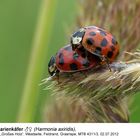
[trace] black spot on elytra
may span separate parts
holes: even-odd
[[[59,55],[59,64],[62,65],[64,64],[64,60],[63,55],[61,52]]]
[[[95,36],[97,34],[94,32],[90,32],[89,35],[91,36]]]
[[[101,42],[101,46],[103,47],[107,45],[107,43],[108,43],[106,39],[104,38]]]
[[[106,32],[100,29],[99,28],[100,33],[102,36],[106,36]]]
[[[92,38],[87,38],[87,40],[86,41],[88,45],[93,45],[94,41]]]
[[[112,44],[115,45],[117,44],[117,42],[115,38],[113,36],[112,40]]]
[[[102,54],[101,53],[102,48],[100,47],[96,47],[95,51],[94,52],[98,54]]]
[[[69,65],[71,70],[78,70],[77,64],[73,63]]]
[[[107,53],[107,57],[110,58],[113,56],[113,53],[114,52],[110,51]]]
[[[115,47],[114,46],[110,46],[111,50],[114,51],[115,51]]]

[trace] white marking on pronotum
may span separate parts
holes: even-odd
[[[79,45],[82,40],[82,37],[76,37],[78,36],[72,38],[72,43],[75,44]],[[85,30],[86,29],[83,28],[79,29],[78,33],[79,32],[85,32]]]
[[[74,44],[78,44],[76,45],[80,44],[81,40],[82,42],[82,37],[73,37],[72,42]]]

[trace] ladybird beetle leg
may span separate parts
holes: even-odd
[[[109,63],[109,59],[107,57],[103,56],[101,58],[102,61],[106,62],[108,69],[109,67],[110,73],[112,71]]]
[[[103,55],[99,55],[95,54],[96,55],[99,57],[102,62],[106,62],[107,66],[108,67],[110,71],[112,71],[109,63],[109,59]]]

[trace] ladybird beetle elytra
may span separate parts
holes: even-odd
[[[105,61],[106,63],[110,63],[114,61],[119,53],[119,49],[120,47],[115,38],[112,34],[105,30],[95,26],[89,26],[79,29],[79,31],[75,32],[71,37],[71,41],[73,50],[77,51],[79,44],[84,47],[84,49],[96,56],[100,57],[101,61]],[[76,38],[79,38],[79,40],[76,40]]]
[[[57,53],[55,57],[53,55],[51,58],[48,64],[48,69],[49,73],[51,76],[56,75],[58,75],[60,71],[61,72],[69,72],[69,73],[81,71],[85,71],[94,67],[98,64],[98,60],[91,54],[88,55],[88,59],[87,59],[84,57],[83,56],[84,52],[80,50],[79,50],[76,52],[72,50],[72,46],[70,45],[68,45],[60,49]]]
[[[80,51],[80,50],[76,52],[72,50],[72,46],[70,45],[68,45],[64,47],[59,50],[56,56],[56,65],[58,69],[59,70],[65,72],[72,72],[85,70],[92,67],[96,65],[97,62],[94,57],[90,56],[89,57],[90,61],[85,59],[84,56],[83,58],[81,54],[84,53]],[[60,65],[61,59],[59,58],[60,54],[62,58],[63,56],[64,65]],[[85,63],[89,63],[89,67],[87,67],[86,68]]]

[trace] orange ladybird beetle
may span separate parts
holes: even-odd
[[[79,30],[72,34],[71,38],[71,42],[73,50],[77,51],[79,48],[84,47],[86,51],[87,51],[99,57],[101,61],[101,62],[105,63],[104,62],[108,64],[114,61],[119,53],[119,49],[120,47],[114,36],[112,34],[105,30],[95,26],[86,26],[88,27],[80,28]]]

